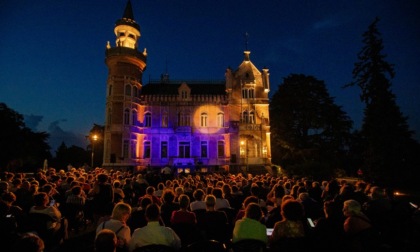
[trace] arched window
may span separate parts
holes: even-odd
[[[127,96],[131,96],[131,85],[127,85],[129,84],[125,85],[125,95]]]
[[[218,127],[224,127],[224,114],[220,112],[217,114],[217,123]]]
[[[243,111],[242,114],[242,123],[248,123],[248,112],[247,111]]]
[[[129,109],[125,109],[124,112],[124,123],[125,125],[129,125],[130,121],[130,113]]]
[[[137,125],[137,111],[136,110],[132,110],[132,125]]]
[[[200,122],[201,127],[207,127],[207,121],[208,117],[207,113],[201,113],[201,122],[200,120],[201,124]]]
[[[151,113],[150,112],[146,112],[148,113],[145,113],[144,123],[144,127],[151,127],[152,119]]]
[[[249,123],[254,124],[255,122],[255,115],[254,111],[251,111],[249,114]]]

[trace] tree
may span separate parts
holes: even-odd
[[[62,144],[57,148],[56,155],[52,162],[52,166],[55,167],[66,167],[70,164],[74,167],[78,168],[81,167],[86,164],[89,164],[90,154],[90,152],[80,147],[79,147],[72,145],[71,147],[67,147],[65,143],[63,141]]]
[[[386,55],[382,53],[383,47],[383,42],[377,27],[380,18],[376,18],[369,26],[367,31],[362,36],[364,45],[358,55],[358,61],[354,64],[353,75],[353,81],[345,86],[346,87],[357,85],[361,91],[360,100],[365,103],[364,116],[359,140],[357,144],[359,150],[362,157],[362,168],[371,179],[379,183],[390,184],[396,182],[400,184],[404,183],[405,179],[412,177],[416,165],[418,166],[415,155],[418,155],[419,146],[412,138],[412,131],[410,131],[407,122],[407,117],[403,116],[396,102],[396,98],[391,89],[391,80],[395,77],[394,66],[386,61]]]
[[[39,168],[41,168],[44,160],[51,157],[50,151],[50,147],[47,142],[49,136],[47,133],[43,132],[36,133],[31,131],[25,124],[22,115],[11,109],[4,103],[0,103],[0,120],[1,124],[0,137],[0,170],[23,171],[34,171]]]
[[[315,176],[330,176],[334,168],[343,168],[343,162],[346,155],[346,147],[348,146],[351,135],[352,122],[345,112],[340,107],[334,104],[334,100],[329,94],[323,81],[318,80],[312,76],[307,76],[300,74],[292,74],[284,79],[283,83],[279,85],[278,89],[271,99],[270,108],[273,162],[278,163],[286,170],[299,175],[308,174]]]

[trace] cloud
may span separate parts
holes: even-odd
[[[335,20],[334,20],[331,18],[326,18],[328,19],[321,20],[317,22],[315,22],[312,26],[312,27],[314,30],[318,30],[332,28],[338,27],[341,24]]]
[[[42,121],[44,117],[45,116],[38,115],[34,115],[30,114],[32,115],[24,115],[24,119],[25,125],[29,128],[34,132],[38,132],[38,127],[39,125]]]
[[[74,145],[83,148],[87,147],[86,146],[86,141],[84,136],[83,135],[74,133],[75,132],[67,131],[63,130],[59,124],[68,121],[65,119],[60,119],[62,120],[57,120],[50,123],[48,127],[48,132],[50,135],[49,139],[49,143],[53,152],[64,142],[67,147]]]

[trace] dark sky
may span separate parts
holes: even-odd
[[[132,0],[134,16],[141,29],[139,49],[147,48],[148,60],[143,82],[147,83],[148,79],[158,79],[161,74],[168,71],[171,79],[223,79],[227,67],[237,68],[243,59],[243,52],[246,48],[244,34],[249,33],[247,47],[251,52],[251,61],[260,69],[269,67],[272,95],[285,77],[293,73],[311,75],[325,82],[331,96],[335,97],[335,103],[343,107],[355,123],[355,130],[360,127],[363,111],[358,88],[340,88],[352,80],[353,66],[362,47],[362,34],[376,17],[381,18],[378,27],[382,35],[386,60],[395,66],[396,75],[392,82],[392,89],[403,114],[409,117],[410,129],[420,132],[420,117],[418,113],[420,106],[420,2],[416,0],[354,0],[350,1],[286,0],[239,1],[233,0]],[[106,41],[115,46],[114,23],[122,16],[127,0],[87,0],[81,1],[59,0],[1,0],[0,8],[0,102],[4,102],[12,109],[25,116],[25,123],[35,131],[46,131],[50,133],[53,151],[63,139],[68,146],[74,144],[84,147],[88,143],[83,139],[95,122],[104,126],[107,68],[104,62]]]

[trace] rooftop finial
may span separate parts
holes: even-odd
[[[245,32],[244,36],[245,38],[245,50],[248,51],[248,40],[249,36],[248,32]]]

